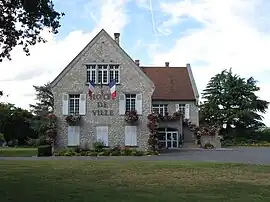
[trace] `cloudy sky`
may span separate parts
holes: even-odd
[[[35,103],[33,85],[41,85],[54,79],[60,72],[103,27],[112,37],[114,32],[121,32],[120,41],[121,45],[133,59],[140,59],[142,65],[164,65],[165,61],[169,61],[172,66],[184,66],[190,62],[200,93],[211,77],[222,70],[231,67],[234,72],[246,78],[252,76],[257,80],[261,90],[258,95],[263,99],[270,101],[270,78],[270,34],[269,15],[270,1],[264,0],[162,0],[59,0],[53,0],[56,9],[66,14],[61,21],[62,25],[59,35],[53,36],[45,32],[43,33],[49,43],[39,44],[31,48],[31,56],[26,57],[20,47],[15,49],[12,53],[12,61],[5,61],[0,64],[0,86],[9,96],[0,99],[15,104],[20,107],[28,108],[30,103]],[[270,111],[265,117],[265,123],[270,127]]]

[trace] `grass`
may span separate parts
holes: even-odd
[[[45,160],[40,161],[2,161],[0,164],[0,194],[1,202],[14,201],[27,202],[38,201],[43,202],[48,201],[83,202],[81,201],[94,202],[102,202],[106,201],[115,202],[148,202],[152,201],[159,202],[165,201],[206,202],[216,201],[221,202],[245,202],[249,201],[253,202],[270,201],[270,166],[234,164],[192,163],[188,162],[174,161],[169,162],[153,161],[113,161],[53,160],[49,161]]]
[[[23,157],[36,156],[37,154],[37,148],[19,148],[13,147],[1,148],[0,146],[0,157]]]

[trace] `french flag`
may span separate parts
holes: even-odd
[[[110,91],[111,93],[112,99],[115,99],[116,97],[116,82],[114,78],[109,84]]]
[[[88,93],[90,97],[91,97],[94,90],[94,86],[95,86],[94,82],[90,80],[89,82],[89,86]]]

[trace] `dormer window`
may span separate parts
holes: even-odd
[[[118,64],[88,64],[90,65],[86,65],[87,69],[87,82],[88,84],[91,79],[95,84],[106,84],[110,83],[113,79],[115,79],[117,84],[121,83],[120,82],[120,68]]]

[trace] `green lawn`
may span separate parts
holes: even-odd
[[[37,154],[37,148],[17,148],[13,147],[3,148],[0,147],[0,157],[23,157],[36,156]]]
[[[198,201],[202,202],[221,201],[227,202],[236,201],[250,202],[265,201],[270,201],[270,166],[261,166],[237,164],[225,164],[199,163],[167,161],[162,162],[132,161],[102,161],[64,160],[52,161],[42,160],[40,161],[1,161],[0,166],[0,201],[5,202],[9,201],[20,202],[50,201],[79,202],[150,202],[173,201],[194,202]]]

